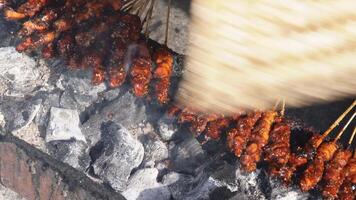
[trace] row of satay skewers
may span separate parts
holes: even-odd
[[[351,147],[351,145],[356,133],[356,126],[346,148],[341,144],[337,142],[356,116],[354,109],[356,102],[355,100],[350,107],[339,117],[327,131],[322,134],[317,133],[313,133],[304,147],[300,147],[296,152],[292,152],[291,147],[291,125],[284,117],[284,108],[280,113],[274,110],[268,111],[257,111],[228,117],[213,115],[200,114],[188,108],[182,110],[177,107],[173,107],[169,110],[168,115],[177,117],[178,123],[187,124],[192,132],[198,135],[203,133],[207,138],[216,140],[220,138],[224,132],[227,135],[226,140],[228,149],[239,159],[241,165],[245,172],[252,172],[256,170],[258,163],[263,162],[267,163],[269,174],[281,180],[287,184],[291,183],[294,177],[302,170],[299,179],[299,185],[301,190],[305,192],[315,188],[320,188],[323,196],[328,199],[333,199],[337,198],[351,200],[356,197],[356,154]],[[342,120],[350,111],[354,112],[345,125],[333,140],[327,142],[326,138],[330,133]]]
[[[49,58],[57,55],[65,59],[72,68],[93,67],[93,83],[98,84],[104,81],[106,72],[108,77],[108,82],[111,87],[119,87],[128,79],[132,85],[134,94],[139,97],[146,97],[149,93],[149,86],[153,82],[154,96],[160,104],[167,104],[169,100],[169,91],[173,67],[173,57],[170,51],[165,47],[150,52],[144,40],[140,39],[140,34],[142,27],[139,17],[119,11],[124,5],[122,1],[108,0],[101,1],[67,0],[62,1],[48,0],[29,0],[15,9],[9,6],[7,1],[0,0],[0,7],[4,7],[4,16],[10,20],[20,20],[27,19],[18,34],[25,39],[16,47],[19,52],[42,48],[42,57]],[[305,146],[296,152],[292,152],[290,143],[291,135],[291,125],[284,117],[284,109],[280,112],[273,110],[263,112],[259,111],[225,117],[217,114],[200,114],[188,108],[182,109],[173,106],[169,111],[169,115],[176,116],[180,124],[189,124],[191,131],[197,135],[204,133],[207,137],[215,140],[220,138],[223,133],[227,133],[227,147],[240,161],[241,165],[246,172],[253,172],[260,161],[268,162],[268,171],[271,176],[280,178],[284,183],[290,183],[298,170],[307,167],[302,173],[299,183],[301,190],[307,191],[319,185],[322,189],[323,196],[327,198],[354,199],[356,192],[356,156],[352,151],[350,147],[356,131],[354,129],[348,148],[343,148],[337,141],[355,116],[355,113],[333,141],[324,141],[331,131],[354,107],[356,102],[353,103],[324,134],[314,134]],[[104,14],[107,9],[114,11],[109,14]]]
[[[131,83],[134,94],[139,97],[147,96],[150,91],[150,83],[154,82],[153,92],[156,100],[161,104],[167,103],[173,64],[173,57],[170,51],[165,47],[149,50],[146,39],[141,35],[142,25],[139,17],[122,11],[122,9],[128,9],[137,7],[132,1],[112,0],[29,0],[17,7],[10,5],[9,1],[1,0],[0,4],[3,10],[4,17],[8,20],[23,20],[22,27],[17,34],[24,39],[15,48],[20,52],[31,52],[39,49],[43,58],[47,59],[56,56],[63,58],[71,69],[93,68],[92,83],[99,84],[108,79],[108,84],[111,88],[120,87],[126,80]]]

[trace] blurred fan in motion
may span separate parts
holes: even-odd
[[[286,1],[282,0],[265,1],[259,0],[252,1],[234,0],[193,0],[192,5],[192,19],[190,37],[190,44],[186,69],[178,94],[178,100],[181,104],[199,109],[204,111],[233,113],[241,109],[270,108],[279,99],[285,99],[288,105],[297,107],[323,101],[331,101],[342,98],[356,96],[356,17],[355,13],[356,3],[352,0],[345,0],[335,1],[329,0],[321,1],[307,0],[303,1],[297,0]]]

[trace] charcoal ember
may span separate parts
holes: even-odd
[[[122,91],[122,87],[117,88],[111,89],[106,91],[101,94],[103,99],[106,101],[110,101],[108,102],[112,101],[118,97]]]
[[[0,133],[2,133],[4,131],[6,123],[4,115],[0,112]]]
[[[91,76],[92,72],[89,70],[78,70],[76,71],[67,71],[61,75],[56,84],[57,87],[64,91],[61,97],[60,102],[61,107],[71,109],[76,109],[81,112],[91,105],[99,99],[99,94],[107,89],[104,83],[97,85],[93,85],[91,82]]]
[[[5,47],[10,46],[14,39],[14,35],[12,33],[16,31],[17,28],[18,30],[18,24],[13,24],[5,21],[0,12],[0,47]]]
[[[162,184],[167,185],[172,195],[173,199],[186,199],[184,200],[193,199],[209,199],[209,195],[213,190],[217,188],[217,186],[211,181],[202,173],[196,176],[178,173],[176,172],[171,172],[167,174],[162,178]]]
[[[74,110],[52,107],[50,112],[50,116],[46,134],[46,142],[62,140],[67,140],[74,139],[80,141],[86,142],[85,137],[82,132],[79,126],[80,123],[78,111]]]
[[[159,134],[162,139],[162,140],[166,141],[170,141],[172,139],[174,135],[178,130],[177,124],[175,123],[175,119],[171,118],[173,117],[164,116],[163,117],[159,119],[157,123],[158,131]]]
[[[18,53],[13,47],[4,47],[0,49],[0,95],[12,96],[19,97],[23,97],[30,94],[33,95],[35,91],[38,91],[41,87],[45,87],[49,77],[49,70],[46,65],[42,62],[38,63],[33,59],[26,55]]]
[[[172,147],[171,146],[170,153],[170,158],[172,162],[172,167],[175,171],[180,172],[195,174],[198,170],[199,171],[198,167],[202,166],[202,164],[206,162],[206,156],[200,144],[195,137],[191,136],[184,137],[184,140],[179,142]]]
[[[101,134],[100,130],[102,123],[110,121],[117,123],[129,130],[135,129],[139,131],[141,129],[137,129],[138,125],[147,120],[146,107],[143,102],[138,99],[130,92],[126,91],[121,94],[113,100],[102,105],[102,107],[97,114],[91,115],[82,126],[82,130],[91,146],[98,142],[100,140]]]
[[[158,170],[154,168],[145,168],[147,169],[142,169],[134,173],[130,178],[128,184],[127,189],[122,192],[123,196],[128,200],[149,200],[154,199],[158,200],[162,199],[163,200],[170,199],[171,195],[171,194],[167,186],[165,186],[162,184],[157,182],[157,180]]]
[[[34,122],[39,128],[42,133],[42,135],[45,135],[46,129],[48,124],[49,118],[50,109],[53,107],[60,107],[59,101],[61,96],[62,92],[57,89],[55,90],[48,90],[37,94],[36,97],[37,98],[42,100],[42,103],[40,108],[34,120]]]
[[[15,136],[27,142],[44,151],[46,151],[45,142],[42,137],[38,127],[34,120],[37,116],[39,112],[42,107],[42,100],[35,98],[29,98],[25,99],[16,97],[8,97],[0,97],[0,131],[1,129],[5,132],[11,132]]]
[[[295,200],[308,199],[312,199],[310,194],[308,193],[303,192],[296,187],[294,186],[290,187],[283,185],[284,184],[279,181],[274,179],[271,179],[271,187],[273,188],[270,199],[283,200]]]
[[[34,119],[39,111],[40,108],[42,103],[41,99],[28,99],[26,100],[22,98],[10,97],[0,97],[0,113],[2,113],[6,125],[4,129],[9,132],[19,132],[29,126],[30,124]]]
[[[235,166],[225,163],[223,167],[217,170],[209,177],[217,186],[222,187],[227,187],[231,191],[236,193],[236,199],[268,199],[268,196],[270,196],[269,192],[271,188],[270,184],[267,179],[259,174],[261,173],[265,173],[258,170],[255,172],[247,174],[240,169],[240,166]],[[266,194],[266,189],[267,191],[268,194]]]
[[[150,133],[152,134],[147,134],[141,137],[140,140],[143,144],[145,153],[144,152],[144,157],[142,162],[142,166],[145,167],[153,167],[156,165],[155,164],[168,158],[168,150],[166,144],[165,144],[160,140],[159,139],[155,133]]]
[[[81,141],[77,141],[72,139],[73,140],[59,141],[52,141],[48,143],[47,142],[47,147],[50,154],[51,155],[56,159],[68,164],[74,168],[83,171],[88,167],[91,160],[90,159],[88,150],[88,146],[85,142]]]
[[[135,139],[129,131],[121,125],[111,121],[103,123],[101,127],[101,139],[95,146],[91,148],[90,153],[93,164],[92,166],[95,175],[99,177],[105,182],[109,184],[114,189],[119,191],[123,191],[126,187],[127,182],[132,170],[140,165],[143,159],[144,154],[144,150],[143,146],[139,141]]]

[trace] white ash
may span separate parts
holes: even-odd
[[[78,112],[76,110],[64,109],[60,108],[52,107],[50,113],[50,117],[48,127],[47,126],[46,142],[54,141],[59,140],[69,140],[73,138],[74,138],[81,141],[86,142],[85,138],[81,131],[79,127],[79,122],[80,124]]]
[[[158,170],[154,168],[145,168],[147,169],[142,169],[136,172],[131,176],[129,181],[128,184],[127,189],[122,192],[123,196],[128,200],[153,200],[151,199],[160,200],[169,200],[171,196],[171,194],[167,186],[157,182],[157,180]]]
[[[187,200],[200,199],[209,199],[209,196],[212,191],[218,187],[214,182],[207,178],[204,174],[200,174],[196,176],[177,173],[175,172],[171,172],[163,177],[162,184],[167,185],[174,199],[183,199]]]
[[[170,157],[172,164],[172,168],[177,171],[180,172],[189,173],[193,174],[197,172],[202,165],[207,161],[206,156],[203,150],[201,144],[197,141],[198,140],[191,135],[186,137],[185,138],[184,136],[183,141],[178,142],[177,144],[171,143],[170,146],[171,146],[170,151]]]
[[[130,92],[127,91],[122,94],[113,100],[104,104],[99,111],[89,116],[89,118],[82,126],[82,130],[90,146],[95,145],[100,139],[101,135],[100,131],[102,124],[110,121],[119,124],[127,129],[134,129],[140,132],[140,129],[137,129],[138,125],[143,122],[147,121],[146,108],[142,101],[137,98]],[[136,136],[142,133],[135,133]]]
[[[0,130],[5,128],[6,123],[4,115],[0,112]]]
[[[284,200],[303,200],[310,199],[310,195],[307,193],[303,192],[298,188],[295,186],[287,186],[282,183],[279,181],[272,178],[271,179],[271,187],[275,189],[273,189],[271,195],[271,199]]]
[[[145,152],[142,164],[143,167],[153,167],[159,162],[164,160],[168,158],[168,150],[166,145],[161,141],[159,139],[155,133],[150,133],[152,134],[148,134],[141,137],[140,140],[143,144]]]
[[[167,141],[171,140],[173,137],[176,132],[177,134],[178,128],[175,122],[174,124],[174,119],[171,118],[164,115],[163,117],[158,120],[158,132],[162,139],[162,140]]]
[[[34,100],[30,99],[24,100],[22,98],[10,97],[0,97],[0,111],[4,117],[4,119],[6,123],[5,129],[9,132],[15,132],[27,127],[33,120],[37,114],[40,108],[41,104],[41,100]]]
[[[60,103],[61,107],[71,109],[76,109],[80,112],[84,111],[87,108],[99,99],[98,94],[106,90],[107,88],[105,84],[103,83],[99,85],[95,86],[91,84],[91,76],[92,70],[78,70],[76,71],[67,71],[61,75],[56,84],[57,87],[63,91],[63,93],[61,96]]]
[[[47,143],[47,146],[51,155],[58,160],[60,160],[79,170],[83,171],[87,169],[90,163],[89,150],[88,146],[85,142],[73,140],[69,140],[67,141],[54,141]]]
[[[113,122],[109,122],[102,125],[102,134],[101,139],[92,149],[92,158],[94,161],[93,167],[95,175],[99,176],[103,181],[108,183],[113,189],[120,191],[124,190],[132,170],[140,165],[143,159],[144,153],[144,149],[142,144],[138,140],[134,139],[129,131],[122,126]]]
[[[21,132],[22,129],[24,129],[30,125],[33,121],[39,111],[41,107],[41,99],[31,102],[31,105],[26,108],[21,112],[16,113],[16,114],[14,117],[14,122],[17,122],[15,126],[14,124],[14,130],[12,131],[15,135],[20,132]]]
[[[2,80],[0,83],[0,95],[12,96],[17,97],[23,97],[27,94],[30,94],[42,87],[46,86],[49,76],[49,69],[44,65],[40,64],[30,57],[26,55],[17,52],[14,47],[4,47],[0,49],[0,80]]]

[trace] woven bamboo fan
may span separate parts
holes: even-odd
[[[192,4],[192,18],[190,44],[186,66],[186,71],[178,93],[178,101],[186,106],[190,106],[206,111],[235,112],[240,109],[269,108],[280,98],[284,98],[289,106],[300,106],[322,101],[329,101],[349,96],[356,96],[356,0],[287,0],[194,0]]]

